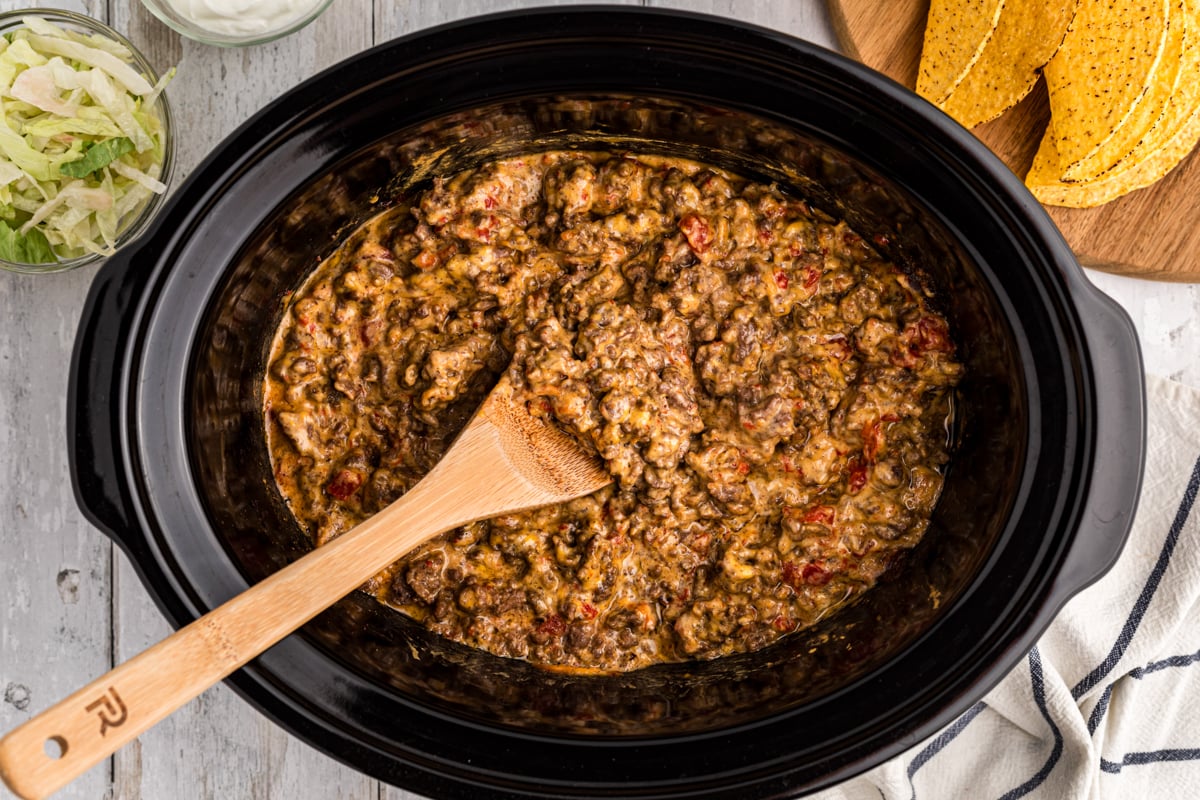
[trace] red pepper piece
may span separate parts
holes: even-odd
[[[816,562],[807,563],[801,567],[793,562],[789,561],[784,563],[782,571],[782,581],[792,588],[798,590],[805,586],[821,586],[827,584],[834,575]]]
[[[696,255],[701,255],[707,251],[712,243],[712,229],[708,222],[701,216],[693,213],[689,213],[680,219],[679,228],[687,240],[690,247]]]
[[[794,589],[798,589],[802,582],[800,578],[800,568],[793,562],[789,561],[785,561],[782,567],[782,581],[787,585]]]
[[[884,440],[882,428],[878,419],[867,424],[862,430],[863,446],[863,454],[867,462],[872,464],[875,463],[876,457],[882,447]]]
[[[926,316],[920,319],[917,323],[918,340],[921,349],[925,351],[944,352],[948,353],[953,351],[953,345],[950,339],[948,327],[945,321],[939,318]]]
[[[860,458],[851,459],[848,483],[848,488],[850,493],[854,494],[861,490],[865,485],[867,481],[867,468]]]
[[[815,266],[807,266],[804,272],[804,288],[810,292],[814,291],[818,284],[822,273],[820,269]]]
[[[555,614],[546,618],[537,628],[537,633],[547,639],[560,637],[565,633],[566,627],[566,623],[562,616]]]
[[[344,501],[354,494],[360,487],[363,481],[363,477],[355,471],[349,470],[340,470],[327,485],[325,490],[328,495],[339,501]]]
[[[801,572],[801,577],[804,582],[810,585],[819,586],[827,584],[832,579],[833,575],[815,562],[805,565]]]
[[[428,250],[422,250],[419,254],[412,259],[412,263],[421,270],[429,270],[435,267],[438,262],[438,256],[434,253]]]
[[[832,527],[835,516],[835,511],[834,507],[826,505],[819,505],[811,508],[806,511],[802,518],[804,523],[815,524],[821,524]]]

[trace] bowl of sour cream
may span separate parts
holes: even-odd
[[[317,17],[331,4],[332,0],[142,0],[143,5],[168,26],[189,38],[206,44],[229,47],[243,46],[268,42],[289,34],[303,27]]]

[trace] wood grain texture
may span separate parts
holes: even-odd
[[[543,7],[550,4],[541,0],[443,0],[437,2],[422,2],[418,0],[380,0],[376,3],[375,30],[377,44],[428,27],[479,15],[528,8]],[[553,4],[562,6],[587,4],[594,0],[558,0]],[[638,5],[640,0],[609,0],[615,4]]]
[[[791,34],[831,49],[836,49],[837,42],[822,0],[733,0],[647,0],[646,6],[686,10],[732,18]]]
[[[209,690],[114,756],[112,800],[158,800],[162,798],[213,800],[377,800],[380,790],[379,783],[337,762],[284,732],[223,684]],[[118,609],[115,636],[119,659],[140,652],[173,631],[150,600],[128,560],[120,558],[114,588]],[[60,794],[64,797],[98,799],[99,794],[76,794],[74,783]],[[410,800],[416,796],[404,792],[393,800]]]
[[[338,763],[285,733],[221,684],[204,694],[113,757],[112,800],[157,800],[161,798],[209,798],[225,800],[265,800],[333,798],[340,800],[378,800],[379,783]],[[139,44],[157,69],[178,65],[177,77],[168,90],[177,123],[177,186],[225,136],[280,93],[320,70],[373,44],[371,0],[337,0],[319,19],[301,31],[270,44],[241,49],[210,48],[182,38],[149,14],[136,0],[113,1],[113,25]],[[115,664],[121,662],[172,632],[122,555],[114,574],[112,605]],[[75,793],[75,783],[61,792],[62,797],[99,798],[100,793]],[[411,795],[402,792],[393,800],[408,800]]]
[[[1093,209],[1046,208],[1084,265],[1119,274],[1165,281],[1200,282],[1200,228],[1194,221],[1200,213],[1200,148],[1160,182]],[[828,0],[833,26],[846,52],[910,88],[914,86],[929,0]],[[995,120],[972,130],[1020,177],[1026,174],[1050,115],[1044,81],[1040,81],[1034,91],[1016,107]]]
[[[324,546],[311,551],[186,626],[107,672],[0,738],[0,778],[24,800],[44,800],[287,636],[420,544],[441,533],[486,518],[569,501],[611,484],[610,474],[570,436],[528,412],[526,394],[515,394],[507,379],[501,380],[444,456],[422,480],[386,508]],[[47,742],[56,743],[55,753],[45,751]]]
[[[0,274],[0,660],[0,731],[7,731],[111,665],[111,574],[114,548],[84,520],[75,503],[70,484],[66,451],[65,406],[70,347],[91,275],[85,271],[48,276]],[[111,765],[106,764],[83,778],[71,794],[77,798],[104,798],[111,781]],[[53,5],[105,20],[105,2],[57,2]],[[28,8],[29,2],[0,2],[0,11]]]
[[[85,522],[75,504],[68,475],[64,405],[68,376],[68,352],[90,276],[82,272],[58,276],[0,275],[0,318],[5,332],[0,343],[0,493],[0,679],[0,732],[13,728],[78,685],[107,670],[111,662],[111,572],[113,547]],[[107,765],[81,781],[79,797],[100,797],[111,778]],[[6,338],[21,330],[38,331],[38,337]]]

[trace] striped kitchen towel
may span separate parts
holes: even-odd
[[[1148,381],[1148,441],[1144,488],[1130,537],[1119,561],[1108,574],[1069,603],[1023,662],[984,698],[936,736],[872,771],[816,795],[819,800],[1014,800],[1019,797],[1052,800],[1196,800],[1200,792],[1200,508],[1195,508],[1200,484],[1200,392],[1167,380],[1151,377]]]

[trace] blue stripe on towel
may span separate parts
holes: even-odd
[[[1131,670],[1127,675],[1132,678],[1139,679],[1146,675],[1168,668],[1180,668],[1190,666],[1200,661],[1200,651],[1192,654],[1178,655],[1159,660]],[[1116,681],[1106,687],[1093,710],[1088,721],[1088,733],[1094,735],[1099,724],[1106,713]]]
[[[907,776],[912,790],[911,799],[916,800],[916,789],[912,782],[914,776],[923,766],[956,738],[987,706],[983,701],[979,701],[964,713],[915,756],[907,768]]]
[[[1119,762],[1115,762],[1102,758],[1100,767],[1103,772],[1114,774],[1120,773],[1123,767],[1172,762],[1200,760],[1200,749],[1195,748],[1187,749],[1167,749],[1155,751],[1126,753]]]
[[[1146,675],[1163,669],[1189,666],[1200,661],[1200,650],[1195,653],[1190,654],[1171,656],[1135,669],[1128,674],[1132,677],[1138,679]]]
[[[1200,459],[1197,459],[1179,507],[1157,561],[1144,586],[1112,649],[1104,661],[1080,681],[1071,691],[1076,701],[1093,688],[1113,670],[1130,643],[1151,602],[1169,563],[1183,527],[1187,520],[1200,488]]]
[[[1112,692],[1115,682],[1106,687],[1088,719],[1087,727],[1090,735],[1094,735],[1108,708],[1111,698]]]
[[[1023,784],[1003,795],[999,800],[1015,800],[1028,794],[1041,785],[1053,770],[1060,758],[1064,747],[1064,737],[1049,712],[1046,700],[1043,669],[1038,649],[1036,645],[1030,652],[1028,658],[1029,662],[1033,697],[1041,714],[1050,728],[1054,741],[1053,749],[1046,761],[1036,774]]]

